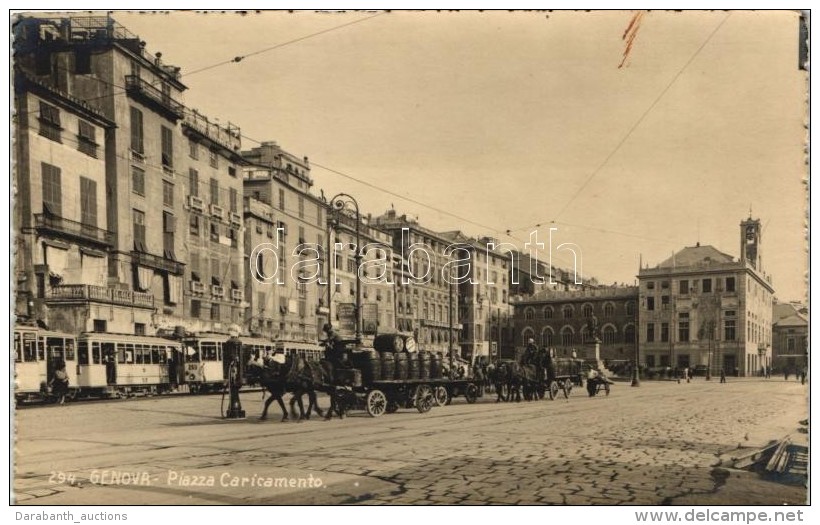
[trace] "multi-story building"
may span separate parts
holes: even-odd
[[[804,305],[793,303],[775,303],[773,307],[772,348],[772,368],[780,372],[794,374],[799,373],[808,363],[808,310]]]
[[[517,349],[525,347],[529,339],[534,339],[537,345],[558,350],[558,355],[572,355],[573,351],[577,357],[591,359],[596,357],[595,350],[596,337],[600,345],[600,358],[613,367],[619,362],[634,362],[637,348],[638,303],[638,287],[624,286],[602,286],[577,290],[544,290],[529,297],[517,298],[514,302],[514,328]]]
[[[319,283],[315,277],[320,276],[323,283],[327,281],[327,204],[310,192],[313,182],[310,176],[310,165],[307,157],[300,159],[285,151],[274,142],[264,142],[258,147],[242,153],[249,164],[243,171],[244,187],[245,259],[244,270],[246,275],[245,294],[249,305],[244,322],[247,331],[272,338],[303,341],[316,341],[323,325],[328,320],[327,286]],[[258,249],[265,245],[273,245],[269,248]]]
[[[396,325],[399,332],[412,332],[421,347],[426,350],[448,355],[459,346],[458,294],[456,285],[448,284],[444,277],[445,265],[453,260],[446,252],[446,247],[451,243],[448,239],[437,233],[420,225],[418,221],[403,214],[399,217],[393,209],[371,220],[370,224],[392,235],[392,249],[395,257],[394,276],[395,291]],[[411,252],[411,247],[417,243],[422,250]],[[417,280],[412,277],[428,276]]]
[[[104,134],[93,135],[94,129],[86,126],[78,133],[87,148],[93,143],[103,155],[105,180],[99,187],[105,202],[105,229],[112,233],[106,271],[106,290],[51,290],[50,295],[63,302],[67,295],[91,305],[130,302],[150,311],[120,316],[99,307],[70,328],[76,331],[92,329],[142,334],[183,325],[186,329],[233,329],[242,318],[241,296],[231,290],[242,291],[242,275],[236,271],[242,259],[238,205],[242,185],[236,169],[240,165],[238,129],[217,127],[200,114],[186,109],[180,98],[186,87],[180,80],[180,68],[163,63],[160,52],[150,57],[142,41],[108,16],[75,16],[58,18],[22,18],[15,27],[16,60],[20,68],[35,81],[81,101],[112,123]],[[207,187],[207,202],[196,195]]]
[[[640,352],[642,364],[648,367],[707,368],[713,376],[722,368],[727,374],[752,375],[764,366],[771,366],[771,321],[774,290],[769,277],[762,270],[760,221],[751,219],[740,223],[741,256],[739,261],[711,246],[694,246],[684,248],[653,268],[641,268],[638,275],[640,286],[639,294]]]
[[[473,360],[479,356],[496,357],[500,352],[508,356],[512,351],[512,308],[509,301],[509,283],[508,279],[510,260],[510,254],[502,251],[490,249],[490,245],[499,245],[498,240],[489,237],[471,238],[459,231],[440,233],[454,247],[454,257],[461,260],[469,261],[469,267],[464,263],[460,263],[459,276],[469,277],[458,285],[458,298],[459,320],[462,329],[460,338],[462,359]]]

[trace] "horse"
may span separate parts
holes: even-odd
[[[252,385],[259,384],[270,393],[270,397],[266,400],[260,420],[265,420],[270,406],[275,399],[278,403],[283,413],[282,422],[290,420],[290,414],[295,414],[294,399],[298,399],[300,414],[298,421],[309,419],[310,412],[315,409],[320,416],[324,415],[317,403],[315,391],[304,381],[298,356],[293,357],[289,356],[283,364],[273,359],[268,359],[263,362],[251,360],[246,367],[246,381]],[[294,394],[291,400],[291,412],[289,413],[284,402],[284,395],[289,392]],[[305,394],[309,396],[309,405],[307,415],[300,397]]]
[[[298,403],[301,411],[303,407],[302,396],[307,394],[309,398],[309,404],[305,419],[309,419],[312,407],[322,418],[323,415],[326,420],[332,419],[334,413],[343,419],[349,407],[355,404],[355,394],[345,386],[336,384],[334,370],[334,365],[330,360],[308,361],[297,355],[297,365],[293,368],[296,372],[292,380],[297,387],[291,400],[291,408],[293,412],[293,404]],[[330,401],[330,407],[324,415],[316,404],[316,392],[322,392],[328,394]]]

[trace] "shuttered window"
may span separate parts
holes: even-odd
[[[43,192],[43,206],[45,212],[57,216],[62,216],[61,176],[60,168],[46,163],[41,163]]]

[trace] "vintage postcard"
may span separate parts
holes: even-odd
[[[733,505],[765,521],[800,521],[803,511],[759,506],[808,505],[808,15],[799,11],[351,11],[11,12],[11,265],[13,423],[11,497],[17,521],[126,521],[149,505],[558,505],[572,515],[623,504],[622,519],[645,521],[720,521]],[[651,506],[679,506],[661,517]]]

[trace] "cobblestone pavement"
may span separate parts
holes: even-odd
[[[486,398],[471,406],[460,400],[422,415],[411,409],[373,419],[358,411],[344,420],[279,423],[278,410],[272,407],[271,420],[258,421],[262,400],[258,392],[243,393],[242,402],[250,417],[242,421],[220,420],[220,396],[180,396],[27,408],[17,412],[16,475],[13,485],[17,502],[25,504],[89,504],[93,503],[160,504],[350,503],[365,504],[563,504],[567,505],[624,504],[804,504],[809,496],[804,488],[763,481],[754,474],[724,468],[729,457],[790,434],[795,442],[806,439],[798,422],[808,417],[808,386],[781,380],[739,379],[725,384],[700,379],[687,383],[644,381],[638,389],[618,382],[609,397],[589,397],[579,388],[566,400],[495,404]]]

